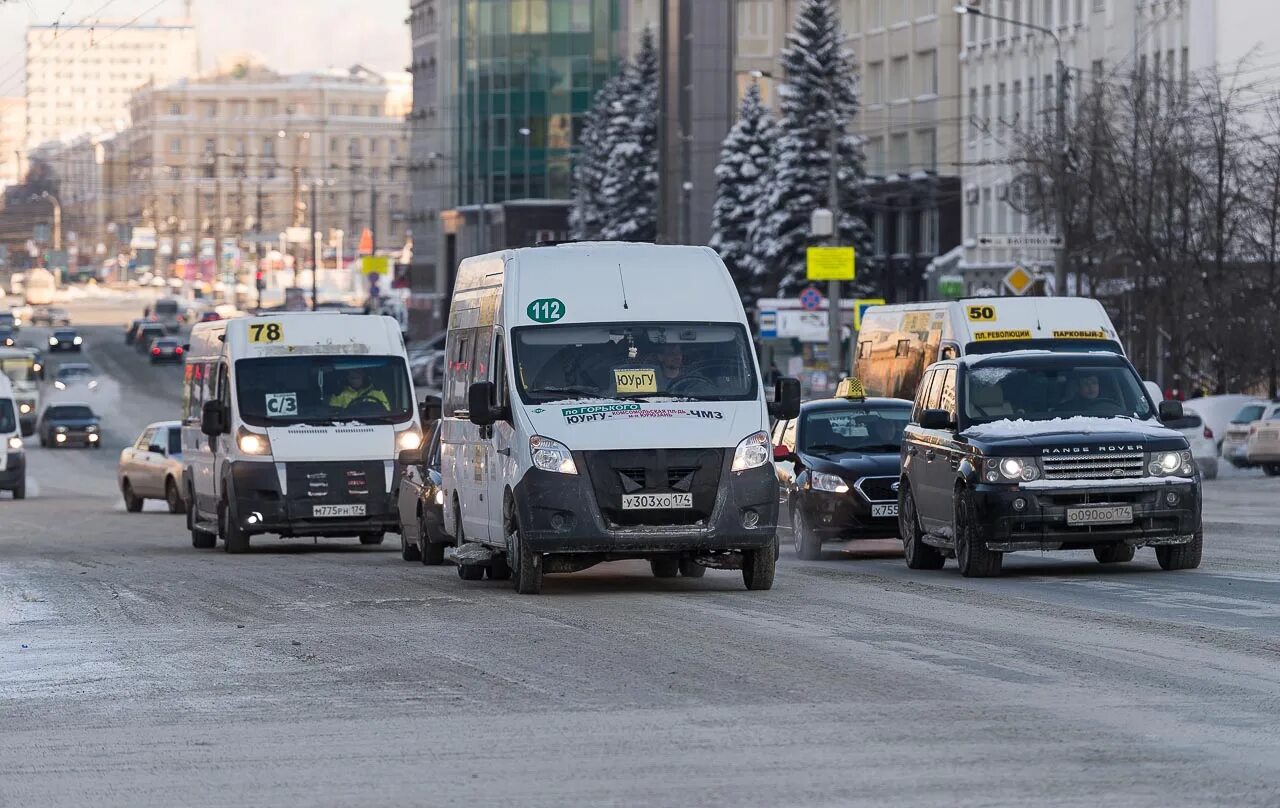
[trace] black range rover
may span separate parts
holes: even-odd
[[[1200,477],[1184,436],[1162,426],[1138,375],[1124,357],[1108,353],[1068,354],[1039,351],[965,357],[933,364],[922,379],[903,443],[899,518],[907,565],[914,569],[938,569],[953,555],[965,577],[998,575],[1006,551],[1091,549],[1100,563],[1131,561],[1137,547],[1153,545],[1161,568],[1170,570],[1198,567],[1202,550]],[[1158,406],[1160,419],[1181,417],[1181,403],[1167,400]]]

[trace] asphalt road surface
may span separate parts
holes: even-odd
[[[543,596],[517,597],[506,583],[460,581],[453,569],[401,562],[394,537],[380,548],[355,542],[258,539],[247,556],[192,549],[182,521],[152,502],[143,514],[126,514],[113,480],[117,452],[150,420],[175,417],[178,368],[153,368],[123,344],[120,327],[133,305],[94,310],[103,326],[87,329],[87,357],[113,377],[103,451],[30,449],[34,496],[24,502],[0,501],[0,806],[567,805],[1180,806],[1280,804],[1280,530],[1280,480],[1235,473],[1206,485],[1206,561],[1198,571],[1163,573],[1148,549],[1133,563],[1102,568],[1088,554],[1014,555],[998,580],[962,580],[952,562],[940,573],[909,572],[890,546],[799,562],[785,542],[776,584],[771,592],[747,593],[737,573],[711,571],[702,580],[655,580],[643,563],[612,564],[548,580]]]

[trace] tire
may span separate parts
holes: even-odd
[[[424,565],[434,566],[443,564],[446,545],[441,543],[431,542],[422,537],[420,548],[421,563]],[[425,536],[425,533],[420,533],[420,536]]]
[[[1132,561],[1135,556],[1135,547],[1127,544],[1117,544],[1093,548],[1093,552],[1097,561],[1102,564],[1119,563]]]
[[[537,595],[542,591],[544,573],[543,575],[542,554],[530,551],[521,539],[519,524],[513,515],[509,515],[509,520],[507,561],[513,573],[511,578],[515,591],[520,594]]]
[[[1202,532],[1197,532],[1190,543],[1179,545],[1162,545],[1155,548],[1158,563],[1163,570],[1170,571],[1199,568],[1202,559],[1203,537]]]
[[[13,500],[24,500],[26,497],[26,482],[24,478],[16,487],[12,489]]]
[[[401,546],[401,554],[402,560],[409,562],[421,560],[421,553],[417,544],[409,542],[402,531],[400,538]]]
[[[204,531],[197,527],[198,517],[195,507],[194,490],[188,485],[188,501],[192,504],[187,510],[186,520],[193,548],[200,549],[211,549],[216,546],[217,534]]]
[[[914,498],[911,488],[907,486],[903,492],[899,520],[899,526],[904,548],[904,558],[909,569],[926,570],[938,570],[944,567],[947,557],[939,550],[922,541],[923,532],[919,524]]]
[[[679,561],[679,572],[682,577],[695,578],[703,578],[708,568],[691,560],[685,559]]]
[[[359,540],[361,545],[381,545],[384,540],[384,534],[380,532],[378,533],[365,533],[359,535]]]
[[[230,554],[239,554],[248,552],[250,544],[250,539],[248,535],[240,525],[234,513],[230,504],[224,501],[220,509],[220,529],[224,545],[224,550]]]
[[[989,550],[981,543],[976,540],[973,522],[974,514],[971,496],[967,489],[961,488],[956,490],[954,523],[956,555],[962,577],[997,577],[1001,573],[1003,553]]]
[[[473,564],[463,565],[460,564],[456,567],[458,575],[462,580],[473,581],[483,580],[486,568],[483,566]]]
[[[822,544],[820,539],[807,527],[803,513],[797,503],[792,502],[791,509],[793,541],[797,555],[801,560],[820,560],[822,553],[821,549]]]
[[[137,513],[142,511],[144,503],[144,499],[137,496],[134,492],[130,483],[127,479],[122,486],[122,490],[126,511],[132,513]]]
[[[753,591],[762,591],[771,589],[775,578],[777,558],[777,551],[776,547],[777,539],[775,535],[774,541],[764,547],[744,551],[743,568],[743,578],[746,589]]]
[[[673,578],[679,576],[679,568],[680,562],[677,558],[663,557],[649,558],[649,562],[653,576],[657,578]]]
[[[1269,463],[1263,465],[1263,470],[1266,476],[1274,477],[1276,476],[1280,476],[1280,463]]]
[[[169,478],[166,482],[166,503],[170,514],[183,514],[186,510],[186,505],[180,494],[178,487],[173,479]]]

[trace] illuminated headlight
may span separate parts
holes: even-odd
[[[88,383],[88,388],[92,390],[93,389],[97,389],[99,383],[95,380]]]
[[[436,505],[443,506],[444,502],[444,494],[443,489],[437,489],[434,500]]]
[[[241,428],[237,435],[237,444],[240,450],[247,455],[260,456],[270,455],[272,450],[268,435],[251,432]]]
[[[76,336],[73,340],[73,344],[76,345],[81,345],[83,341],[81,336]]]
[[[28,403],[22,403],[19,407],[20,414],[28,414],[32,412],[32,405]]]
[[[89,442],[97,442],[99,439],[99,435],[95,433],[89,433],[88,438]]]
[[[55,337],[49,337],[49,346],[58,346],[59,340]]]
[[[1007,457],[1005,458],[991,458],[986,461],[983,475],[984,481],[992,483],[1007,481],[1032,481],[1038,479],[1040,475],[1039,468],[1034,459],[1026,458]]]
[[[837,493],[845,493],[849,491],[849,487],[845,480],[835,475],[819,472],[811,472],[811,487],[816,490]]]
[[[55,381],[55,388],[59,390],[66,390],[67,386],[64,382],[60,381]]]
[[[422,443],[422,435],[416,426],[400,432],[397,437],[397,446],[399,451],[412,450],[417,449]]]
[[[760,467],[770,462],[771,458],[771,445],[768,433],[761,431],[744,438],[736,447],[731,467],[732,472],[739,472]]]
[[[14,451],[21,450],[24,444],[21,437],[13,436],[8,439],[7,445],[9,450]]]
[[[58,443],[63,443],[67,441],[67,434],[60,433],[55,436],[55,441]]]
[[[567,447],[559,442],[551,439],[539,436],[533,436],[530,440],[530,450],[532,462],[535,468],[547,471],[574,475],[578,474],[575,461]]]
[[[1191,477],[1194,472],[1194,465],[1192,461],[1192,456],[1190,451],[1151,452],[1148,471],[1152,476],[1174,476]]]
[[[32,367],[33,372],[38,373],[43,370],[42,364],[38,363],[34,363]]]

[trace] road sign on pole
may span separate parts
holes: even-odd
[[[808,247],[806,254],[807,280],[844,281],[854,280],[856,269],[855,249],[851,247]]]
[[[809,311],[813,311],[818,309],[823,305],[824,299],[821,293],[816,287],[810,286],[801,292],[799,299],[804,309]]]
[[[1035,276],[1024,268],[1020,266],[1015,266],[1003,278],[1003,284],[1012,294],[1020,296],[1025,294],[1035,283]]]
[[[1029,233],[1019,234],[981,234],[977,236],[977,246],[989,248],[1042,248],[1061,249],[1064,245],[1063,237],[1057,235]]]
[[[876,298],[874,299],[858,299],[854,301],[854,329],[860,332],[863,314],[867,308],[879,305],[884,305],[886,301],[884,299]]]

